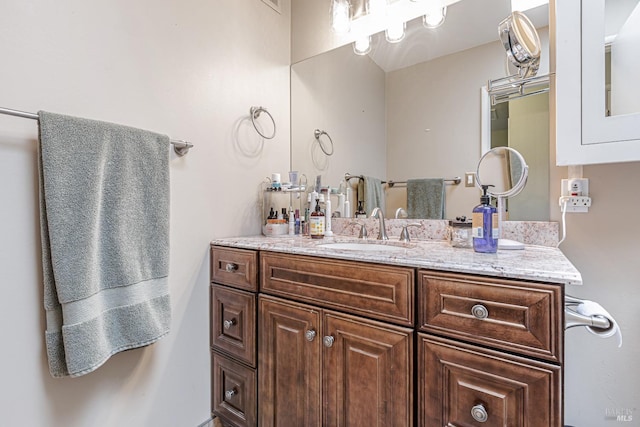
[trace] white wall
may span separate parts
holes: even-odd
[[[117,354],[95,372],[76,379],[54,379],[49,376],[44,347],[44,315],[39,246],[36,149],[38,124],[30,120],[0,115],[0,275],[3,294],[0,299],[3,339],[0,363],[3,369],[0,424],[10,426],[197,426],[209,416],[210,400],[208,314],[208,242],[215,237],[259,233],[258,183],[272,172],[286,173],[289,167],[289,106],[290,0],[282,0],[283,14],[276,13],[260,0],[161,0],[110,0],[53,2],[34,0],[26,2],[4,2],[0,19],[0,49],[3,65],[0,69],[0,106],[34,112],[40,109],[132,125],[192,141],[196,146],[185,158],[171,158],[171,245],[170,287],[173,314],[172,333],[150,347]],[[278,136],[263,143],[246,122],[251,105],[264,105],[276,117]]]

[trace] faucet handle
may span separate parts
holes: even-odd
[[[368,239],[368,233],[366,228],[364,224],[361,224],[355,221],[353,221],[348,224],[350,225],[359,225],[360,227],[359,235],[358,238],[361,239]]]
[[[404,242],[408,242],[410,241],[410,237],[408,229],[408,227],[419,227],[423,225],[419,223],[411,223],[409,224],[404,225],[401,231],[399,240]]]

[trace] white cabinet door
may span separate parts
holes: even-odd
[[[556,0],[551,2],[552,22],[555,27],[555,53],[555,81],[551,88],[555,92],[556,118],[556,164],[569,165],[640,161],[640,108],[620,114],[606,116],[605,61],[605,0]],[[629,95],[640,85],[640,73],[634,72],[635,80],[616,88]],[[640,19],[640,6],[631,5],[628,20]],[[632,51],[640,52],[640,41],[636,40],[636,44]],[[626,28],[638,28],[630,20]],[[624,56],[631,59],[640,55],[636,54]],[[622,20],[622,29],[626,21]]]

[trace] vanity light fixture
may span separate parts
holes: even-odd
[[[334,31],[338,34],[345,34],[349,32],[351,27],[350,6],[349,0],[332,0],[331,8],[332,20],[332,26]]]
[[[426,28],[433,29],[440,27],[444,23],[446,15],[446,10],[447,10],[446,6],[444,7],[438,7],[429,9],[423,17],[423,24]]]
[[[401,21],[397,21],[388,25],[388,27],[385,31],[385,37],[388,43],[397,43],[403,40],[405,36],[406,23]]]
[[[364,55],[368,54],[371,50],[371,36],[366,36],[356,40],[353,44],[353,49],[355,54],[360,55]]]

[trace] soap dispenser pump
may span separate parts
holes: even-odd
[[[499,231],[497,209],[490,204],[490,197],[487,193],[488,188],[494,185],[482,185],[483,194],[480,200],[480,204],[473,209],[472,220],[472,225],[473,247],[476,252],[485,253],[496,253],[498,246]]]

